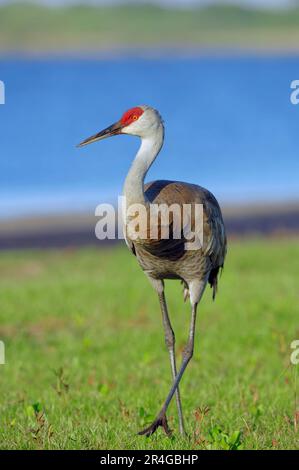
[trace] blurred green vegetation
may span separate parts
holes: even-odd
[[[182,439],[178,436],[175,403],[171,404],[168,414],[170,426],[175,431],[172,439],[167,438],[160,429],[152,438],[137,436],[137,431],[152,420],[167,394],[171,379],[168,355],[165,347],[161,316],[157,298],[147,279],[138,266],[135,258],[123,247],[107,250],[85,249],[0,253],[0,338],[6,345],[6,364],[0,366],[1,379],[0,384],[0,448],[45,449],[77,448],[130,449],[298,449],[298,404],[296,400],[296,376],[299,366],[290,365],[290,343],[299,337],[298,318],[298,268],[299,240],[279,240],[231,241],[224,271],[220,280],[219,293],[213,304],[209,287],[200,305],[196,335],[195,355],[187,369],[182,381],[181,390],[189,439]],[[191,307],[183,302],[181,284],[170,280],[166,285],[166,293],[177,341],[178,359],[181,355],[186,340]]]
[[[155,6],[125,6],[103,7],[81,6],[49,8],[34,4],[11,4],[0,7],[0,51],[60,51],[64,50],[75,51],[98,51],[122,47],[158,46],[162,44],[166,46],[239,47],[297,49],[299,42],[299,8],[285,11],[264,11],[248,9],[235,6],[216,6],[193,10],[165,9]]]

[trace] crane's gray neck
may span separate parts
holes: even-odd
[[[150,167],[156,158],[163,144],[164,134],[164,130],[162,122],[156,130],[149,136],[141,138],[141,145],[131,166],[125,181],[124,188],[124,195],[126,198],[127,207],[133,204],[139,203],[143,204],[148,202],[146,199],[144,192],[144,179]]]

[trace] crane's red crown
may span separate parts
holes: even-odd
[[[140,107],[133,107],[125,112],[121,118],[121,120],[120,120],[123,126],[127,126],[139,119],[140,117],[144,112],[144,110]]]

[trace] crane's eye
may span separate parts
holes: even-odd
[[[133,115],[132,119],[135,121],[139,118],[138,117],[137,115]]]

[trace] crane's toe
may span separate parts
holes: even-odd
[[[157,429],[157,428],[161,426],[164,430],[164,431],[167,436],[171,436],[172,432],[168,425],[166,414],[162,414],[164,415],[158,416],[158,417],[152,424],[143,430],[138,433],[140,435],[144,435],[147,437],[151,436]]]

